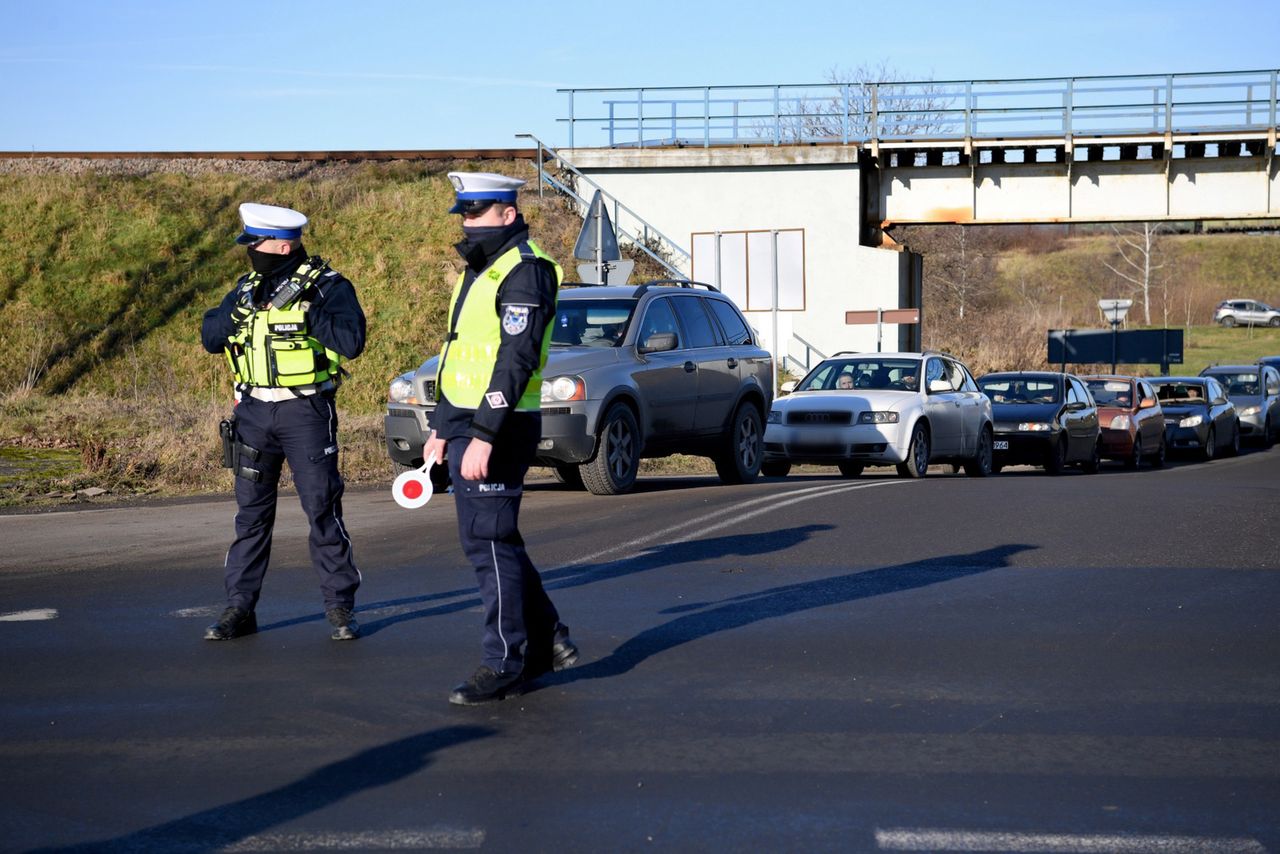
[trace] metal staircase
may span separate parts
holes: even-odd
[[[599,190],[605,202],[611,208],[612,220],[619,240],[627,242],[657,263],[674,278],[687,281],[691,258],[690,253],[580,171],[556,151],[532,134],[522,133],[515,136],[533,141],[538,147],[536,166],[539,177],[539,196],[543,194],[544,185],[572,199],[584,213],[589,207],[593,192],[580,193],[584,184],[593,191]],[[571,176],[566,183],[546,168],[549,163],[557,163],[559,169]]]

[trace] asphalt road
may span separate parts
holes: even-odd
[[[707,478],[645,480],[636,494],[604,499],[546,484],[530,489],[522,523],[530,549],[583,653],[582,662],[522,697],[478,709],[449,706],[446,693],[478,664],[479,603],[458,546],[449,496],[413,512],[397,508],[386,491],[349,493],[345,513],[364,578],[358,606],[366,637],[348,644],[329,642],[296,502],[285,501],[259,615],[260,635],[222,644],[200,640],[221,605],[221,564],[235,508],[229,499],[0,518],[0,849],[195,851],[477,848],[502,851],[779,850],[902,851],[1280,851],[1280,448],[1207,464],[1051,478],[1027,469],[980,481],[946,474],[911,483],[875,473],[856,480],[809,475],[726,488]]]

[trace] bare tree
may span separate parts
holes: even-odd
[[[778,123],[782,141],[809,142],[827,140],[862,140],[874,137],[893,137],[941,133],[954,130],[958,121],[946,114],[954,99],[939,86],[930,82],[914,82],[882,61],[872,64],[863,64],[851,69],[833,67],[826,72],[825,81],[839,90],[834,95],[816,98],[803,94],[788,102]],[[774,134],[774,121],[768,120],[756,126],[760,137]]]
[[[957,321],[964,322],[967,313],[976,306],[987,302],[991,294],[998,252],[993,243],[993,231],[982,227],[951,225],[904,229],[901,236],[904,244],[924,256],[924,282],[926,302],[954,314]]]
[[[1146,222],[1136,226],[1110,226],[1117,240],[1116,247],[1120,257],[1117,266],[1104,259],[1102,263],[1115,275],[1129,284],[1131,290],[1139,296],[1143,306],[1144,324],[1149,326],[1151,322],[1150,302],[1157,271],[1163,268],[1166,263],[1161,252],[1159,237],[1166,229],[1163,225]]]

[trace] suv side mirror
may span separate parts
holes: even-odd
[[[941,393],[950,392],[955,390],[947,380],[942,378],[935,378],[929,382],[928,387],[929,393]]]
[[[781,384],[780,389],[780,394],[784,396],[793,392],[797,386],[797,382],[794,380],[789,380]]]
[[[1155,398],[1148,397],[1141,399],[1139,409],[1146,409],[1153,408],[1157,402]]]
[[[656,333],[651,335],[644,341],[639,349],[640,353],[662,352],[666,351],[675,350],[677,343],[677,339],[675,333]]]

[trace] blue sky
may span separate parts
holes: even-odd
[[[882,64],[914,79],[984,79],[1280,68],[1280,1],[1257,0],[1225,8],[1199,0],[1052,3],[1006,2],[826,3],[658,2],[417,2],[386,0],[251,3],[107,0],[0,0],[0,150],[262,150],[515,147],[517,132],[534,132],[553,145],[564,145],[568,132],[554,120],[567,114],[565,87],[821,82],[830,69]]]

